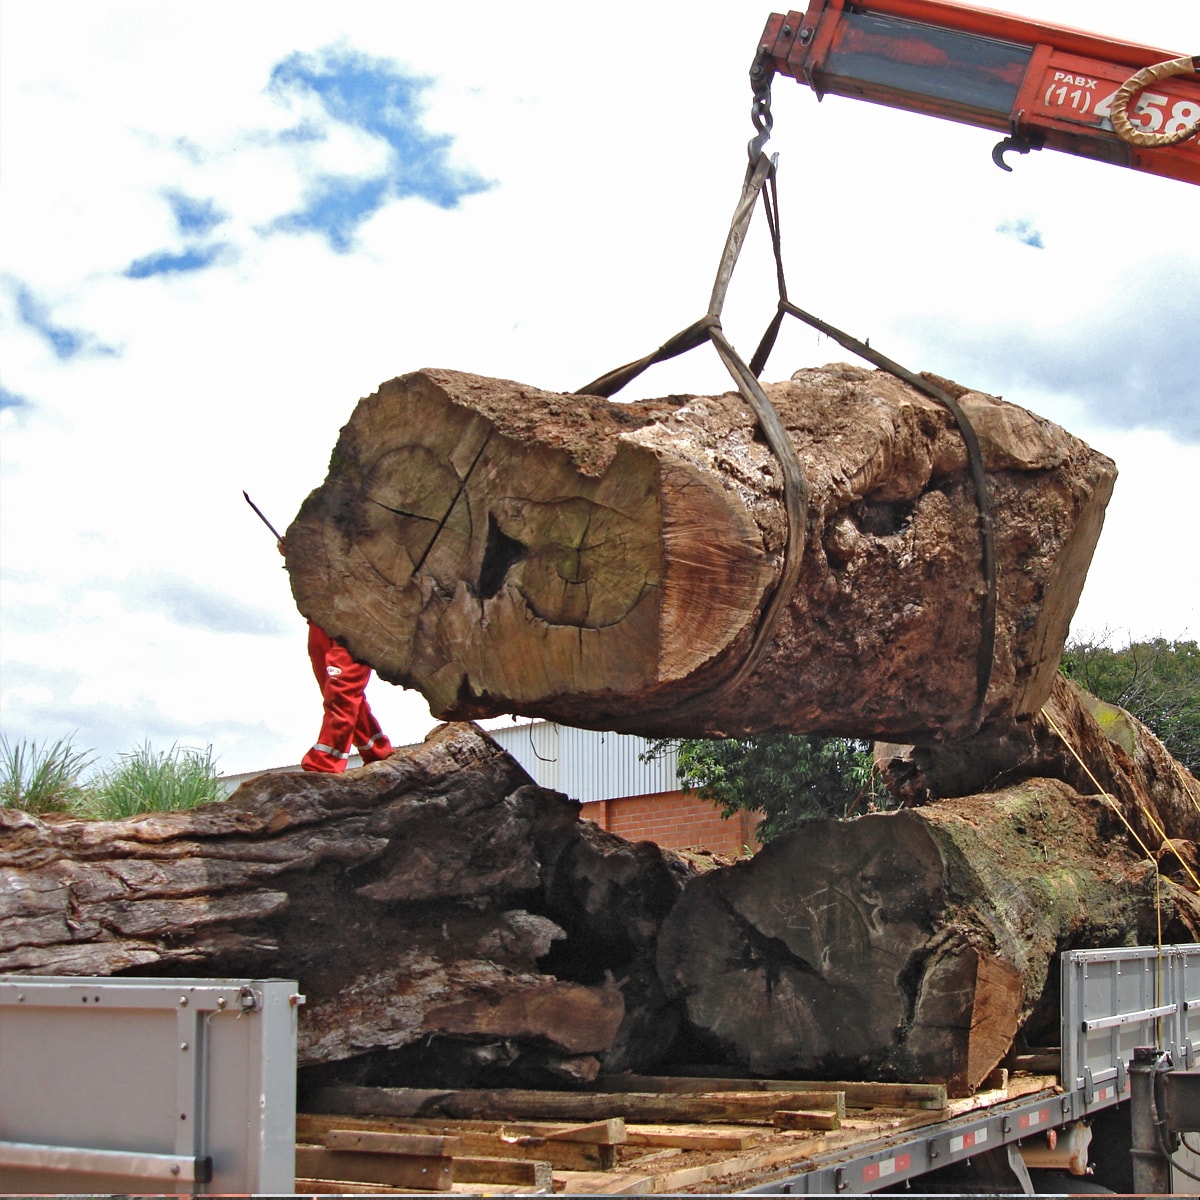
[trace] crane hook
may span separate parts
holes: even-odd
[[[994,146],[992,153],[992,159],[999,168],[1007,172],[1011,173],[1013,169],[1004,159],[1004,155],[1009,152],[1025,154],[1040,147],[1027,140],[1013,136],[1005,138]]]

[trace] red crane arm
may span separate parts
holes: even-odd
[[[805,13],[772,14],[763,33],[757,65],[769,73],[786,74],[824,94],[844,95],[1008,133],[1018,149],[1049,148],[1189,182],[1200,183],[1200,138],[1192,136],[1174,145],[1137,146],[1117,135],[1110,120],[1115,95],[1137,71],[1184,56],[1073,29],[943,0],[811,0]],[[1127,114],[1134,131],[1177,137],[1200,122],[1200,61],[1197,57],[1178,74],[1149,83],[1129,104]]]

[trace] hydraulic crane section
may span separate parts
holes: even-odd
[[[1174,145],[1136,146],[1116,134],[1110,117],[1117,92],[1135,73],[1182,55],[993,11],[971,8],[940,0],[811,0],[806,13],[771,14],[764,31],[756,70],[792,76],[818,93],[844,95],[1007,133],[1010,139],[997,148],[997,163],[1003,151],[1048,148],[1194,183],[1200,183],[1200,138],[1192,136]],[[1129,102],[1126,116],[1136,132],[1158,135],[1181,134],[1200,120],[1200,57],[1181,73],[1153,81]]]

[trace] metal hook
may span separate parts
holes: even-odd
[[[1011,151],[1023,155],[1038,147],[1025,140],[1010,136],[997,143],[992,150],[992,158],[995,164],[1004,171],[1011,173],[1013,168],[1004,161],[1004,154]]]

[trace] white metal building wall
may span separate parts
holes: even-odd
[[[648,762],[641,761],[640,756],[649,749],[650,741],[640,736],[585,730],[544,721],[488,729],[489,734],[520,763],[539,785],[557,790],[580,802],[586,802],[675,791],[679,788],[676,776],[677,753],[672,749]]]

